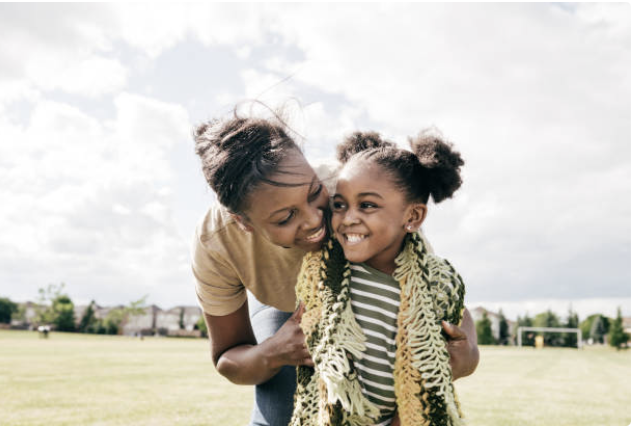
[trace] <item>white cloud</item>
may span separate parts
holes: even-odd
[[[189,118],[182,107],[127,93],[115,98],[116,117],[106,124],[69,105],[44,100],[36,105],[26,128],[4,122],[0,127],[0,134],[15,140],[10,144],[5,141],[0,148],[0,178],[12,179],[0,192],[0,200],[8,204],[0,209],[0,225],[11,227],[0,240],[0,260],[9,263],[19,260],[21,265],[10,270],[13,279],[33,291],[22,294],[31,299],[37,288],[50,282],[65,281],[72,298],[96,297],[101,303],[116,303],[133,300],[145,292],[150,294],[150,302],[175,303],[183,296],[176,290],[189,275],[185,265],[188,259],[188,242],[178,235],[170,206],[172,198],[168,186],[174,179],[168,152],[174,144],[189,139]]]
[[[181,5],[164,3],[158,5],[147,3],[121,3],[112,6],[115,17],[116,27],[115,37],[119,37],[128,44],[151,58],[156,58],[164,51],[172,47],[185,37],[187,26],[187,15],[188,10]]]
[[[120,90],[126,81],[126,69],[119,60],[110,56],[111,42],[107,36],[111,29],[111,16],[108,7],[96,4],[88,6],[37,4],[24,5],[4,4],[0,6],[0,26],[1,30],[0,47],[0,80],[11,83],[6,94],[0,85],[0,106],[15,99],[11,94],[21,94],[38,89],[47,90],[59,90],[88,97],[98,96]]]

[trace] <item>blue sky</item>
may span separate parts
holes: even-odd
[[[432,207],[424,228],[437,253],[450,259],[466,279],[468,307],[501,308],[510,316],[552,308],[563,316],[571,304],[583,317],[595,311],[615,315],[617,305],[630,314],[630,12],[628,4],[450,4],[133,4],[4,4],[0,4],[0,227],[0,294],[19,301],[36,298],[38,287],[63,281],[75,303],[120,304],[149,295],[148,301],[163,307],[195,303],[189,266],[189,244],[196,221],[213,201],[192,149],[191,130],[196,123],[229,113],[236,102],[257,97],[272,106],[288,105],[291,125],[303,135],[306,154],[315,165],[330,158],[338,141],[349,131],[374,129],[405,147],[406,138],[427,127],[436,127],[461,151],[465,160],[464,185],[453,200]]]

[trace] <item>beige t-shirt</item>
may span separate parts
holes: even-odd
[[[205,313],[214,316],[225,316],[238,310],[247,299],[246,288],[261,302],[286,312],[292,312],[295,308],[295,293],[294,289],[302,261],[305,252],[297,248],[288,249],[275,245],[256,232],[244,232],[221,205],[215,203],[196,227],[192,248],[192,265],[198,302]]]

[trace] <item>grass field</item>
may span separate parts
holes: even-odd
[[[52,333],[48,340],[39,339],[36,332],[0,331],[0,425],[247,425],[252,404],[252,387],[233,385],[215,372],[210,360],[208,342],[198,339],[146,338],[142,340],[123,337]],[[630,375],[630,351],[617,352],[608,348],[587,348],[583,350],[481,347],[481,361],[475,375],[455,382],[463,409],[470,425],[629,425],[631,420]]]

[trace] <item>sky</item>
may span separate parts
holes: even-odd
[[[448,258],[466,280],[466,306],[502,310],[509,318],[551,310],[565,318],[570,307],[583,318],[592,313],[630,315],[631,210],[630,5],[625,3],[361,4],[218,4],[0,4],[0,295],[16,301],[36,300],[38,288],[61,283],[76,305],[94,300],[101,305],[125,304],[147,295],[147,302],[163,308],[196,304],[188,253],[195,225],[216,198],[202,176],[192,139],[193,126],[211,118],[229,116],[236,104],[256,98],[273,107],[285,106],[289,124],[299,133],[308,160],[316,165],[330,159],[343,136],[355,130],[375,130],[406,148],[407,138],[430,126],[437,129],[460,151],[465,161],[462,186],[453,199],[431,207],[423,228],[438,255]]]

